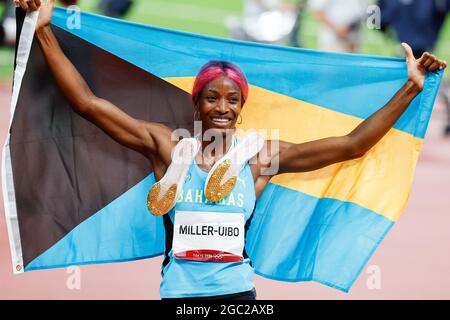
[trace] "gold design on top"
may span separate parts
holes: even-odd
[[[215,203],[220,201],[226,197],[233,189],[237,181],[237,177],[235,175],[229,179],[221,186],[221,182],[225,174],[231,165],[230,160],[228,159],[219,164],[211,176],[206,187],[206,192],[205,196],[210,202]]]
[[[158,196],[160,192],[161,187],[158,181],[150,190],[148,194],[147,203],[148,208],[151,214],[155,216],[161,216],[169,212],[176,199],[177,189],[177,185],[173,184],[158,202]]]

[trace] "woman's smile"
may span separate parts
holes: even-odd
[[[210,117],[210,119],[215,125],[216,126],[222,128],[230,128],[231,122],[232,124],[232,119],[231,119],[227,117],[221,117],[213,116],[215,117]]]
[[[229,129],[234,128],[236,120],[242,108],[242,102],[241,91],[238,85],[232,80],[226,76],[221,76],[208,83],[203,90],[199,101],[198,110],[205,129]]]

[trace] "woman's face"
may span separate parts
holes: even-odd
[[[213,129],[223,131],[236,128],[234,127],[242,108],[242,98],[241,91],[236,83],[226,76],[222,76],[210,82],[206,85],[201,93],[197,107],[204,130]]]

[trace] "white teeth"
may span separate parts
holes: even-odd
[[[229,119],[217,118],[212,118],[213,121],[218,122],[226,123],[230,121]]]

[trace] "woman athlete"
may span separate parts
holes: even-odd
[[[254,271],[244,250],[236,255],[242,259],[218,262],[213,259],[208,261],[195,260],[195,242],[207,237],[218,246],[243,249],[244,238],[230,239],[242,230],[242,224],[249,221],[256,201],[274,174],[311,171],[336,163],[361,157],[387,133],[423,88],[425,73],[446,68],[447,63],[426,52],[416,60],[408,44],[403,44],[406,54],[408,78],[403,86],[386,105],[363,122],[347,135],[298,144],[278,140],[279,148],[270,148],[273,141],[263,141],[265,152],[260,152],[253,163],[245,163],[235,178],[253,182],[249,184],[237,183],[227,193],[234,196],[234,201],[196,203],[183,200],[176,203],[175,208],[163,216],[166,230],[166,252],[162,270],[161,298],[200,298],[255,299],[253,279]],[[40,10],[36,28],[36,36],[47,63],[60,89],[76,112],[99,127],[117,142],[142,154],[149,159],[157,181],[161,180],[172,163],[171,153],[178,144],[171,139],[172,130],[162,124],[147,122],[132,118],[110,102],[95,96],[79,73],[63,53],[50,27],[50,22],[54,7],[54,1],[50,0],[44,4],[39,0],[14,0],[25,10]],[[221,134],[223,138],[217,148],[209,150],[208,145],[212,142],[201,139],[188,170],[189,177],[179,191],[202,190],[208,177],[208,173],[215,164],[229,153],[229,149],[238,150],[233,132],[248,94],[247,81],[238,67],[228,62],[210,62],[200,72],[196,79],[192,95],[195,113],[202,124],[202,131],[212,130]],[[175,247],[184,246],[194,252],[194,256],[177,258]],[[205,222],[200,236],[192,240],[197,231],[192,228],[200,220]],[[278,172],[271,174],[261,174],[274,163],[278,162]],[[222,226],[221,235],[215,234],[214,225]]]

